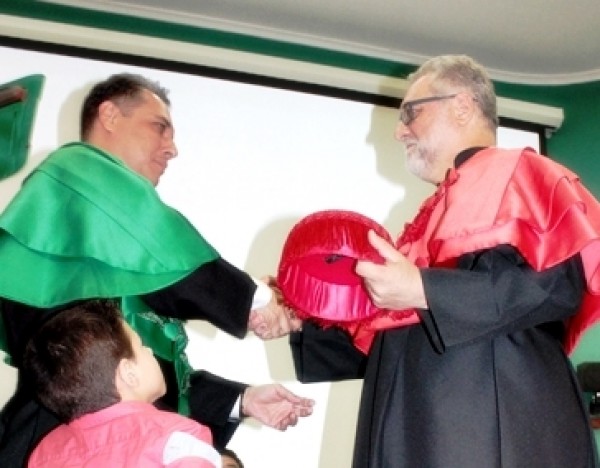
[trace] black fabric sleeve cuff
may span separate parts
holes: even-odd
[[[365,372],[367,357],[353,346],[350,336],[340,328],[334,327],[324,329],[305,321],[301,332],[291,333],[289,340],[297,378],[301,382],[305,383],[363,378]]]
[[[241,421],[231,419],[230,415],[237,400],[249,385],[222,378],[205,371],[195,371],[190,378],[189,402],[191,418],[211,428],[213,436],[213,443],[217,449],[225,448]]]
[[[160,290],[141,296],[145,303],[160,315],[186,320],[196,319],[208,321],[220,329],[240,339],[246,335],[249,316],[254,294],[257,286],[250,276],[221,258],[205,263],[189,275],[176,283]]]

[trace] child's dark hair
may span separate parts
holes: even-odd
[[[232,450],[227,448],[223,448],[220,452],[221,455],[224,455],[229,457],[235,461],[239,466],[239,468],[244,468],[244,466],[242,462],[235,452]]]
[[[116,369],[121,359],[134,357],[130,338],[125,329],[122,314],[116,302],[109,300],[90,300],[78,304],[57,314],[42,325],[32,337],[26,347],[24,359],[24,369],[26,378],[30,380],[40,401],[63,421],[67,422],[88,413],[97,411],[120,401],[115,384]]]

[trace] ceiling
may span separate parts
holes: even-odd
[[[248,34],[254,36],[315,46],[411,64],[420,64],[430,56],[448,53],[465,53],[475,58],[489,69],[494,79],[518,83],[545,84],[564,84],[600,80],[600,0],[496,0],[278,0],[45,0],[50,2],[162,20],[170,22]]]

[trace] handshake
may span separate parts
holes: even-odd
[[[287,335],[291,332],[300,331],[302,326],[302,320],[298,318],[294,310],[286,306],[281,292],[274,277],[270,276],[261,279],[271,288],[272,296],[268,304],[260,308],[254,309],[250,312],[248,328],[261,339],[268,340],[278,338]]]

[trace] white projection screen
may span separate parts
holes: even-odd
[[[383,224],[395,236],[432,189],[405,171],[402,145],[392,138],[398,111],[394,108],[351,99],[275,87],[205,76],[152,65],[132,65],[127,61],[91,59],[79,56],[0,45],[0,84],[31,74],[43,74],[46,78],[36,118],[27,165],[17,174],[0,182],[0,211],[16,192],[24,176],[55,147],[78,138],[78,111],[83,97],[92,84],[112,74],[126,71],[143,74],[169,89],[179,154],[157,187],[164,200],[185,214],[228,261],[258,277],[275,273],[287,231],[302,217],[314,211],[333,208],[355,210]],[[350,466],[360,385],[359,381],[302,385],[296,381],[286,338],[265,343],[250,334],[243,340],[236,340],[206,323],[190,322],[187,326],[190,336],[189,353],[192,364],[228,378],[254,384],[279,381],[295,392],[316,399],[315,414],[282,433],[248,420],[241,425],[230,444],[248,468],[283,466],[290,468],[341,468]],[[531,146],[540,149],[540,132],[501,128],[498,145],[509,147]],[[2,363],[0,397],[2,404],[11,396],[16,378],[13,370]]]

